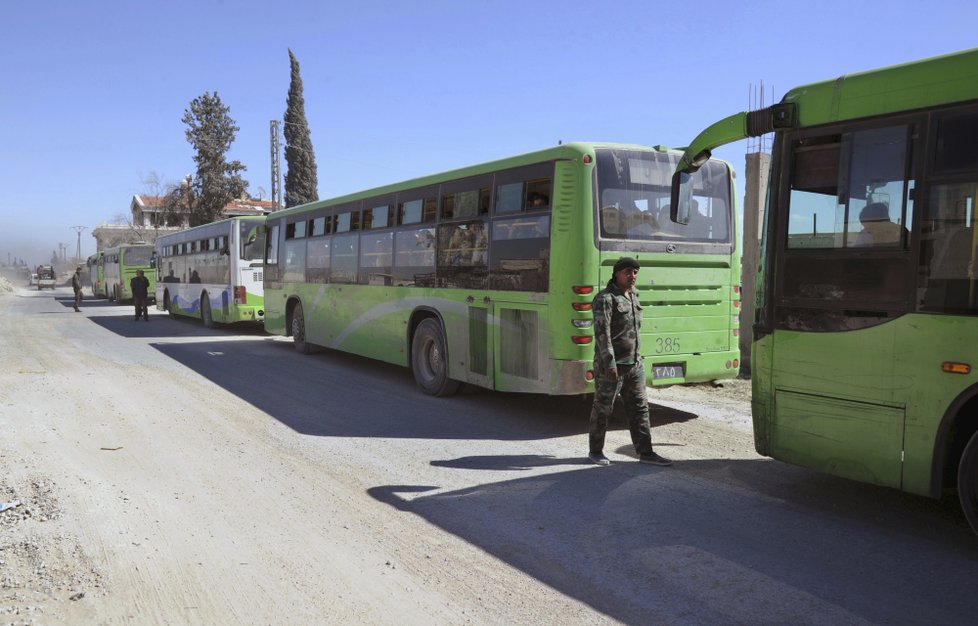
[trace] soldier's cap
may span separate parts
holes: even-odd
[[[640,269],[640,265],[638,261],[631,257],[620,257],[618,261],[615,264],[613,269],[614,273],[627,268]]]

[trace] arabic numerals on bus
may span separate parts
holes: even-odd
[[[676,353],[680,352],[680,342],[678,337],[656,337],[656,353],[661,354]]]

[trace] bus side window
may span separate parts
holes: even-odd
[[[278,224],[273,224],[269,230],[269,235],[267,238],[267,245],[265,257],[265,265],[278,265],[278,254],[279,234],[280,228]]]

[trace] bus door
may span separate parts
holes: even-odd
[[[495,219],[492,223],[490,249],[489,285],[492,295],[491,311],[496,331],[492,349],[496,356],[494,373],[496,389],[505,391],[542,392],[551,389],[549,321],[546,306],[549,283],[549,260],[551,215],[548,211]]]
[[[897,369],[902,351],[898,331],[911,305],[915,278],[910,252],[914,180],[910,173],[911,124],[853,131],[807,131],[782,142],[781,158],[791,176],[791,186],[778,201],[787,205],[787,211],[780,211],[778,245],[780,274],[774,286],[772,375],[774,406],[769,432],[772,456],[841,476],[892,487],[901,487],[907,389],[913,384]]]
[[[464,314],[455,318],[461,321],[464,327],[454,327],[450,319],[445,319],[450,354],[465,356],[460,359],[453,358],[453,365],[462,363],[462,374],[457,379],[487,388],[493,388],[494,353],[492,349],[495,325],[491,315],[491,298],[486,289],[488,285],[488,267],[486,222],[480,220],[441,225],[438,230],[439,246],[438,270],[439,280],[444,286],[462,289]],[[423,231],[418,231],[416,240],[424,242]]]
[[[495,325],[491,318],[491,299],[483,291],[471,293],[466,297],[467,329],[463,336],[467,337],[466,345],[456,347],[457,351],[465,354],[466,372],[465,381],[487,388],[493,388],[494,353],[492,348],[495,331]]]

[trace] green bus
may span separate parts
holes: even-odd
[[[132,278],[136,276],[137,270],[143,270],[150,283],[148,292],[150,297],[154,297],[155,282],[154,267],[153,245],[145,243],[121,244],[121,245],[106,249],[103,254],[103,273],[106,291],[106,297],[111,301],[128,301],[133,299],[130,284]]]
[[[975,216],[978,187],[978,53],[976,49],[797,87],[771,108],[731,116],[706,129],[690,145],[675,176],[676,219],[683,221],[686,208],[683,180],[717,145],[775,131],[759,276],[752,353],[753,423],[756,449],[760,454],[845,477],[932,497],[956,488],[969,523],[978,532],[978,233]]]
[[[155,281],[156,307],[171,314],[199,318],[205,327],[242,322],[262,322],[264,315],[263,280],[263,255],[265,248],[263,215],[231,218],[160,236],[155,243],[156,276]]]
[[[292,337],[297,350],[305,353],[319,345],[409,367],[423,393],[448,396],[464,383],[496,390],[562,395],[592,393],[593,338],[591,300],[610,278],[612,266],[622,254],[638,258],[643,268],[637,286],[644,309],[642,343],[647,379],[653,385],[708,381],[738,375],[739,255],[732,170],[722,161],[709,161],[694,177],[699,224],[677,225],[668,219],[672,172],[681,153],[658,147],[596,143],[569,143],[543,150],[275,212],[266,217],[267,247],[265,258],[266,331]]]
[[[100,251],[89,256],[86,263],[90,279],[90,285],[93,297],[98,298],[106,297],[104,270],[104,252]]]

